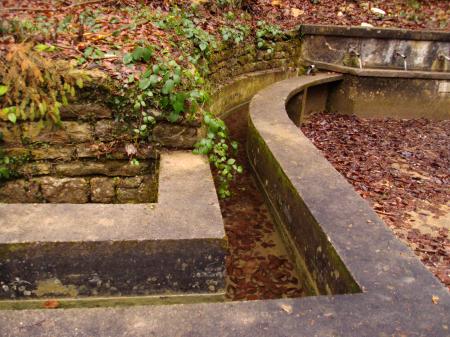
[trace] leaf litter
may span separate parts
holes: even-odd
[[[355,189],[358,194],[368,201],[383,220],[402,241],[406,242],[420,259],[439,280],[450,289],[450,121],[433,121],[422,118],[397,120],[391,118],[367,119],[354,116],[323,113],[316,113],[300,128],[303,132]]]

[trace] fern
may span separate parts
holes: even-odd
[[[0,91],[4,94],[0,94],[0,119],[8,120],[14,123],[19,119],[24,120],[49,119],[57,124],[60,120],[59,107],[67,104],[70,97],[75,96],[75,87],[83,87],[83,77],[78,73],[74,73],[67,62],[59,60],[52,60],[34,49],[32,43],[13,44],[5,51],[0,53]]]

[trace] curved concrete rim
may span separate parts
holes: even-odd
[[[302,76],[279,82],[259,92],[251,101],[249,113],[249,136],[247,145],[249,156],[259,180],[270,184],[271,177],[263,172],[265,168],[258,170],[258,160],[264,160],[261,153],[268,157],[267,162],[271,163],[270,172],[280,172],[277,180],[288,179],[294,192],[299,197],[298,201],[305,204],[309,212],[333,246],[341,259],[363,291],[361,295],[345,295],[353,298],[361,304],[370,303],[386,307],[386,313],[394,314],[399,311],[395,307],[401,303],[411,307],[416,306],[427,307],[428,312],[403,312],[402,315],[417,315],[415,323],[407,328],[412,332],[421,330],[419,321],[428,320],[427,316],[432,313],[435,326],[442,326],[450,314],[450,295],[446,288],[432,275],[406,245],[400,242],[387,227],[365,200],[361,198],[347,182],[322,155],[321,153],[289,118],[285,107],[293,96],[309,87],[341,80],[342,74],[325,73],[314,76]],[[281,204],[288,209],[295,207],[290,200],[282,200]],[[439,305],[432,305],[432,296],[438,296],[442,300]],[[385,324],[393,324],[392,320],[388,317]],[[401,324],[402,317],[397,317],[397,324]],[[442,331],[435,336],[449,334]],[[377,297],[376,301],[372,302],[372,296]],[[276,197],[269,193],[269,199]],[[302,221],[298,220],[298,225],[302,226]],[[278,212],[287,212],[284,208]],[[276,199],[270,204],[277,204]],[[393,305],[388,309],[387,304]]]

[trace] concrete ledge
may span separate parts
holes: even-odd
[[[159,203],[155,204],[0,204],[0,278],[3,288],[0,292],[0,298],[18,297],[23,298],[55,296],[59,297],[137,295],[146,295],[166,293],[223,293],[224,281],[225,233],[219,206],[208,162],[205,158],[185,152],[163,153],[161,160]],[[16,278],[18,285],[23,287],[22,291],[13,290]]]
[[[419,30],[414,30],[389,28],[350,26],[324,25],[301,25],[300,29],[300,33],[304,35],[329,35],[334,36],[357,37],[369,38],[388,39],[424,40],[433,41],[439,41],[448,42],[450,39],[450,33],[445,31]]]
[[[362,69],[336,64],[318,61],[313,61],[305,59],[305,63],[306,62],[313,64],[318,68],[324,70],[350,74],[352,75],[364,77],[393,78],[427,79],[434,80],[450,80],[450,73],[448,72],[409,70],[406,71],[397,69],[378,69],[374,68],[370,69]]]

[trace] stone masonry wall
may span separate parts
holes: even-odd
[[[0,121],[0,130],[3,134],[2,150],[12,157],[22,158],[23,164],[17,168],[18,178],[0,184],[0,202],[27,203],[49,202],[54,203],[85,203],[89,202],[106,203],[151,202],[156,201],[157,187],[157,170],[156,151],[152,145],[139,146],[135,157],[140,160],[140,165],[132,165],[126,152],[125,146],[133,143],[128,124],[114,121],[112,111],[106,106],[96,103],[70,105],[62,111],[62,121],[60,126],[44,122],[19,122],[15,125]]]
[[[257,49],[254,45],[238,48],[234,48],[226,49],[213,55],[212,63],[210,67],[211,72],[209,80],[215,85],[231,81],[236,77],[258,71],[274,69],[280,69],[297,68],[300,60],[301,43],[300,38],[293,34],[285,41],[281,41],[272,46],[271,51]]]
[[[160,150],[166,148],[191,149],[202,136],[201,124],[197,122],[172,124],[160,119],[154,128],[147,144],[136,147],[138,152],[132,157],[139,159],[140,165],[135,167],[130,162],[126,147],[133,143],[132,126],[128,123],[117,121],[111,109],[104,102],[103,92],[96,95],[101,97],[92,97],[93,93],[83,92],[78,102],[65,107],[61,113],[62,122],[60,126],[42,122],[19,122],[15,125],[0,121],[0,130],[3,134],[2,150],[11,156],[25,159],[18,169],[19,177],[0,184],[0,202],[19,203],[36,203],[40,202],[61,203],[104,203],[155,202],[157,197],[157,158]],[[296,68],[301,42],[293,36],[289,40],[276,43],[271,52],[257,49],[254,45],[238,48],[230,48],[219,51],[212,55],[210,67],[211,72],[208,78],[213,87],[218,87],[238,76],[262,70]]]

